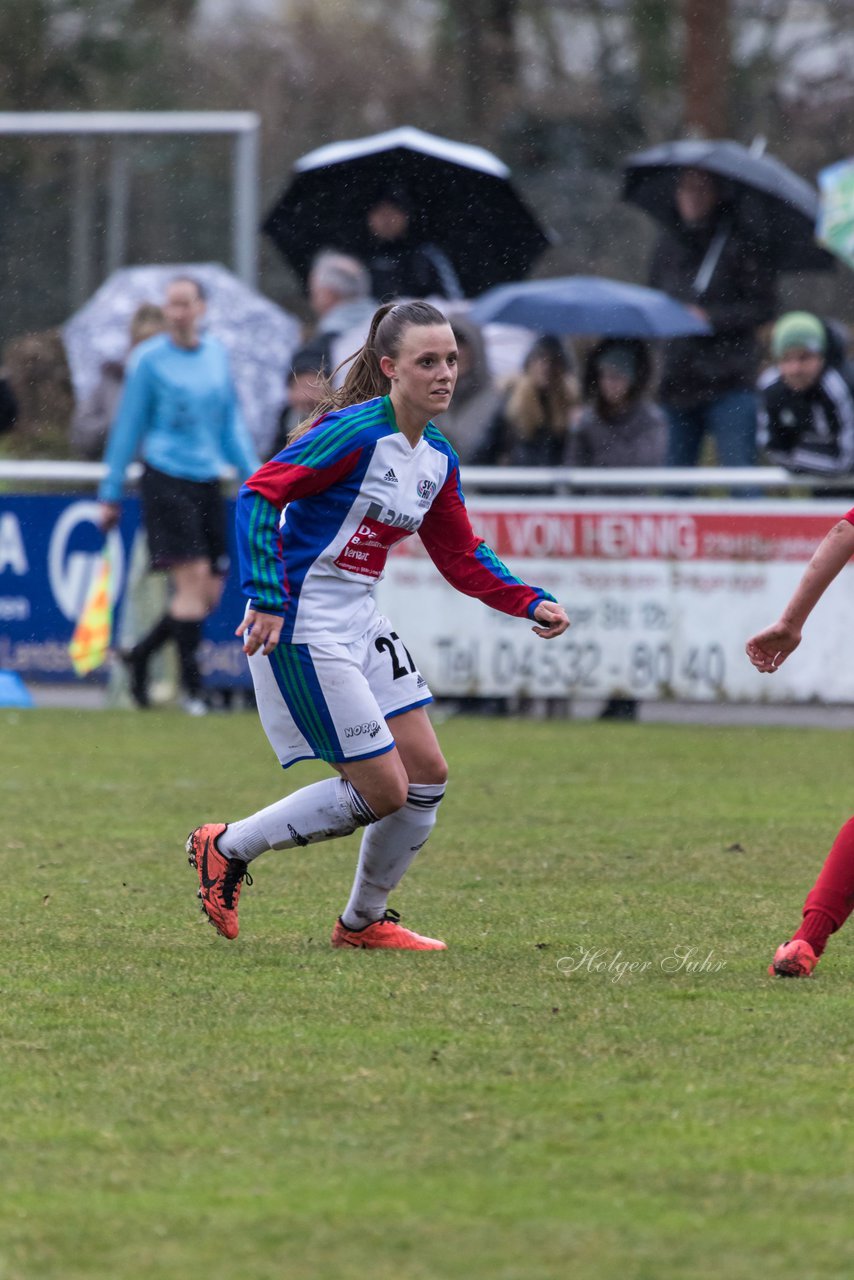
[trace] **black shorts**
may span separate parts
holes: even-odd
[[[143,519],[148,541],[151,569],[163,570],[197,559],[209,559],[214,573],[226,575],[229,568],[228,542],[226,528],[226,509],[218,480],[199,482],[171,476],[145,465],[140,486]]]

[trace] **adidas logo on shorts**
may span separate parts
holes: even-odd
[[[383,477],[383,481],[395,484],[399,483],[393,468],[389,468]]]

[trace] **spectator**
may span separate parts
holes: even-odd
[[[775,309],[775,277],[763,252],[760,237],[739,223],[723,183],[704,170],[683,169],[676,187],[677,226],[661,233],[651,261],[650,283],[689,305],[712,326],[712,335],[675,339],[666,343],[659,398],[669,418],[668,465],[691,466],[698,464],[706,435],[714,437],[719,466],[752,466],[756,459],[757,376],[759,361],[756,328],[773,317]]]
[[[195,715],[205,714],[198,657],[204,620],[218,605],[229,562],[225,510],[218,480],[226,462],[234,466],[242,480],[259,465],[239,408],[225,350],[215,338],[199,333],[205,306],[204,293],[196,280],[180,277],[169,283],[164,309],[167,331],[138,346],[130,359],[123,393],[106,452],[107,475],[99,488],[102,527],[106,530],[118,523],[126,468],[138,451],[143,459],[141,498],[152,569],[169,573],[172,591],[166,612],[125,656],[131,679],[131,692],[138,706],[148,706],[148,667],[151,656],[172,639],[177,647],[186,712]]]
[[[854,466],[854,395],[846,379],[831,360],[831,335],[823,322],[810,312],[798,311],[785,314],[777,321],[772,332],[771,345],[775,366],[765,371],[759,382],[761,401],[758,425],[758,444],[770,461],[791,471],[826,476],[847,475]],[[844,357],[836,351],[837,362]]]
[[[667,420],[661,409],[648,398],[652,367],[648,345],[639,339],[606,339],[593,348],[586,362],[583,380],[584,407],[571,429],[566,454],[566,465],[585,467],[657,467],[665,464],[667,444]]]
[[[101,459],[121,397],[125,373],[125,361],[107,361],[102,364],[99,381],[89,396],[76,406],[71,425],[71,445],[75,455],[91,460]],[[130,350],[141,342],[164,330],[165,320],[162,309],[155,304],[145,303],[137,308],[130,322]]]
[[[317,370],[330,377],[341,361],[362,345],[377,305],[371,294],[371,280],[367,268],[359,259],[330,249],[318,254],[312,264],[308,279],[309,302],[316,319],[314,333],[305,348],[313,354]],[[345,349],[341,348],[339,340],[346,336]]]
[[[509,385],[504,400],[472,458],[473,464],[519,467],[548,467],[561,465],[567,445],[571,411],[578,402],[578,390],[570,359],[560,340],[551,334],[537,340],[527,355],[521,372]]]
[[[0,434],[12,430],[17,421],[19,410],[17,398],[10,380],[8,370],[0,367]]]
[[[648,399],[652,365],[647,344],[637,339],[606,339],[593,348],[586,361],[583,380],[584,408],[572,427],[566,457],[567,465],[597,467],[656,467],[664,464],[667,444],[667,420],[659,407]],[[636,720],[638,713],[637,699],[616,692],[608,698],[599,716],[603,720]]]
[[[411,227],[411,208],[407,196],[398,189],[385,188],[379,193],[367,213],[368,240],[366,258],[371,278],[373,296],[382,301],[397,298],[420,298],[436,296],[452,299],[462,298],[463,294],[453,266],[443,251],[433,244],[421,243]]]
[[[286,447],[291,432],[301,423],[310,417],[315,409],[329,394],[322,367],[317,366],[316,350],[312,345],[299,349],[294,355],[287,379],[287,403],[280,417],[278,430],[272,453],[272,457]]]
[[[16,412],[14,431],[14,450],[16,458],[66,458],[70,456],[70,438],[69,427],[74,405],[72,384],[65,347],[59,329],[49,329],[26,334],[11,339],[5,347],[4,360],[10,389],[14,394]]]
[[[480,328],[464,316],[454,316],[450,321],[458,349],[458,376],[453,401],[441,419],[441,430],[453,446],[462,464],[470,463],[490,423],[498,412],[502,398],[489,370],[485,346]]]

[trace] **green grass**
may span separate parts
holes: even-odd
[[[348,893],[358,838],[264,856],[241,902],[241,938],[229,945],[199,918],[182,839],[201,820],[237,817],[324,773],[305,764],[282,776],[251,714],[196,721],[168,713],[0,712],[0,761],[4,902],[0,1116],[0,1280],[523,1280],[693,1280],[848,1277],[854,1272],[850,1209],[854,1188],[850,1094],[854,930],[835,939],[813,982],[780,982],[764,975],[772,951],[793,929],[803,897],[851,803],[849,739],[836,732],[453,720],[439,729],[453,775],[436,834],[394,899],[408,923],[449,940],[447,954],[401,955],[332,952],[328,932]],[[702,970],[665,972],[661,961],[686,947]],[[578,963],[585,949],[603,954],[567,975],[562,957]]]

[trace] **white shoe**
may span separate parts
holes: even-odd
[[[208,707],[204,701],[197,697],[188,697],[182,700],[181,705],[183,711],[190,716],[199,717],[204,716],[208,714]]]

